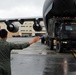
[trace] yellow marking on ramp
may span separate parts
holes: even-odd
[[[76,58],[76,52],[74,50],[70,50],[74,57]]]

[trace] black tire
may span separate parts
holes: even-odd
[[[53,50],[54,49],[53,40],[50,40],[49,42],[50,50]]]
[[[44,38],[45,37],[41,38],[41,43],[44,44],[45,40]]]
[[[62,49],[61,42],[58,41],[56,45],[56,51],[57,53],[61,53],[62,51]]]

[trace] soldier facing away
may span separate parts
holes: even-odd
[[[8,33],[5,29],[1,29],[3,30],[0,30],[0,39],[1,37],[0,42],[0,75],[11,75],[11,64],[10,66],[11,62],[10,64],[10,58],[11,50],[16,49],[21,49],[29,47],[30,45],[38,41],[39,39],[40,41],[40,37],[39,36],[34,38],[29,42],[21,43],[22,44],[17,44],[9,42],[6,41],[8,37],[7,38]]]

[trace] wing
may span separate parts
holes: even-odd
[[[42,29],[41,24],[40,26],[40,21],[43,21],[43,18],[21,18],[15,19],[11,18],[13,19],[1,19],[0,22],[4,22],[7,26],[7,29],[11,32],[16,32],[20,29],[19,28],[14,22],[20,22],[22,24],[26,21],[33,21],[34,22],[33,27],[34,30],[37,31],[41,31]]]

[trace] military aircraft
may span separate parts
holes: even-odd
[[[56,47],[56,51],[59,52],[63,52],[64,50],[68,50],[74,48],[76,48],[76,0],[45,0],[45,2],[43,8],[43,18],[47,33],[48,33],[49,38],[48,42],[49,40],[49,45],[51,50],[53,50],[55,45]]]
[[[34,22],[33,27],[34,30],[37,31],[41,31],[42,30],[42,26],[40,25],[40,21],[43,21],[43,18],[18,18],[16,19],[0,19],[0,22],[4,22],[7,26],[8,31],[12,32],[13,33],[18,31],[19,29],[19,27],[13,22],[20,22],[22,24],[26,21],[33,21]]]

